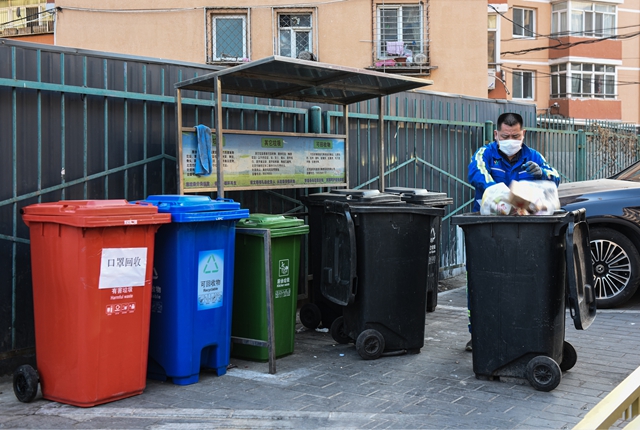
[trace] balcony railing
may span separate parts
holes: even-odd
[[[437,69],[437,66],[412,62],[405,62],[389,59],[387,60],[380,60],[375,62],[373,66],[366,69],[389,73],[408,75],[429,76],[432,70]]]
[[[54,10],[41,12],[37,14],[30,15],[23,18],[12,20],[8,22],[0,22],[0,37],[9,37],[36,34],[51,33],[54,31],[55,9]]]

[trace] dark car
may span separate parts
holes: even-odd
[[[597,296],[597,307],[602,308],[611,308],[621,305],[634,295],[640,283],[640,162],[637,162],[610,178],[561,184],[558,189],[561,206],[564,210],[586,209],[595,279],[594,284]]]

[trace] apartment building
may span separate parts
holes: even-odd
[[[602,119],[640,124],[640,0],[488,0],[487,4],[479,0],[322,0],[311,3],[301,0],[221,0],[215,3],[202,0],[138,0],[134,3],[126,0],[108,0],[98,3],[80,0],[17,0],[0,0],[0,36],[86,49],[225,66],[229,66],[274,55],[316,59],[324,62],[433,79],[429,90],[486,98],[517,100],[535,104],[541,113],[579,119]]]
[[[97,3],[84,0],[56,0],[56,45],[208,64],[231,65],[276,55],[316,59],[323,62],[409,75],[434,80],[429,90],[461,94],[486,98],[486,24],[484,18],[487,5],[478,0],[322,0],[311,2],[307,0],[221,0],[214,2],[202,0],[184,0],[179,2],[168,0],[106,0]]]
[[[26,41],[39,43],[54,44],[54,39],[53,35],[54,29],[55,6],[53,0],[0,0],[0,37],[9,38],[14,38]]]
[[[579,119],[603,119],[640,124],[640,0],[604,0],[594,1],[572,0],[488,0],[488,95],[492,98],[532,101],[542,112]]]

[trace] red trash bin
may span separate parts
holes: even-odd
[[[22,209],[22,217],[30,229],[32,277],[36,346],[36,360],[42,394],[45,399],[83,407],[88,407],[140,394],[146,385],[151,293],[155,233],[161,224],[170,222],[171,214],[158,214],[156,206],[131,204],[124,200],[84,200],[30,205]]]

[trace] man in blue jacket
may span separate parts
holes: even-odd
[[[513,180],[547,180],[554,181],[557,187],[560,181],[559,173],[548,164],[543,156],[523,143],[525,134],[522,117],[516,113],[504,113],[499,116],[497,123],[497,128],[494,132],[494,141],[478,149],[473,156],[468,168],[468,180],[475,188],[475,199],[472,211],[478,213],[484,191],[489,187],[501,182],[509,186]]]
[[[494,132],[494,141],[478,149],[473,156],[468,168],[468,180],[475,188],[475,198],[472,212],[479,212],[483,194],[487,188],[501,182],[509,186],[512,181],[541,180],[553,181],[557,186],[560,181],[559,173],[548,164],[544,157],[538,152],[530,148],[523,143],[525,132],[521,115],[514,113],[503,113],[498,117],[497,128]],[[469,341],[465,348],[468,352],[472,350],[472,341]],[[471,333],[471,325],[469,319],[469,330]]]

